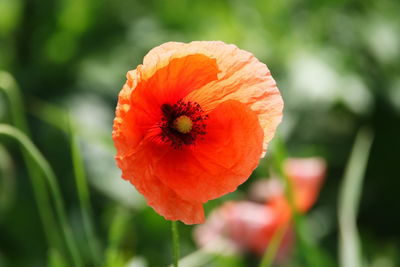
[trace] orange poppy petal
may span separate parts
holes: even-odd
[[[180,220],[187,224],[196,224],[204,222],[204,213],[202,205],[200,202],[190,202],[181,198],[172,190],[163,184],[153,172],[151,166],[147,160],[149,159],[148,154],[156,153],[157,154],[159,147],[150,142],[143,142],[135,153],[125,156],[119,155],[116,157],[118,165],[122,171],[122,177],[132,183],[140,193],[144,195],[149,205],[154,208],[154,210],[168,220]],[[161,158],[162,153],[158,153],[160,157],[154,156],[150,160],[155,164]]]
[[[211,82],[200,89],[194,91],[187,96],[188,99],[195,99],[205,110],[212,109],[220,103],[230,99],[236,100],[246,104],[255,112],[257,113],[261,127],[264,128],[263,157],[265,153],[269,142],[274,135],[276,129],[282,118],[283,102],[279,91],[273,78],[267,66],[259,61],[250,53],[240,49],[233,45],[227,45],[222,42],[192,42],[187,46],[195,46],[209,57],[216,58],[218,67],[221,71],[218,75],[218,80]]]
[[[248,178],[259,162],[259,157],[262,151],[263,132],[259,124],[256,114],[250,110],[247,106],[237,101],[230,100],[221,104],[209,114],[209,119],[207,122],[206,134],[203,140],[199,140],[193,147],[186,147],[180,150],[171,150],[153,167],[155,172],[164,183],[184,199],[192,201],[198,201],[205,202],[225,194],[233,191]]]
[[[132,98],[141,100],[146,102],[152,106],[158,106],[168,102],[174,102],[184,97],[192,91],[200,88],[211,81],[216,80],[219,70],[215,59],[202,54],[193,53],[179,57],[169,58],[168,64],[164,66],[162,61],[155,61],[145,65],[139,65],[137,69],[137,74],[136,78],[139,82]],[[133,77],[128,74],[128,80]],[[153,75],[149,76],[150,72]]]
[[[154,128],[156,123],[161,119],[161,114],[160,105],[167,103],[174,103],[178,100],[184,97],[190,92],[199,88],[217,78],[218,70],[215,59],[199,54],[193,54],[178,58],[172,59],[167,66],[162,67],[156,70],[148,79],[144,79],[150,71],[149,67],[139,66],[136,70],[128,72],[127,76],[128,80],[119,94],[119,99],[116,111],[116,117],[114,121],[113,133],[113,137],[118,153],[129,153],[131,149],[138,145],[151,128]],[[153,62],[148,62],[147,66],[159,67],[158,63],[162,64],[156,60]]]

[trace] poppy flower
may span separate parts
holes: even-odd
[[[264,156],[269,142],[273,136],[282,116],[283,102],[275,82],[265,64],[261,63],[250,53],[239,49],[235,46],[215,41],[199,41],[188,43],[169,42],[152,49],[144,58],[143,64],[127,73],[127,80],[119,95],[113,129],[113,139],[117,151],[116,158],[124,179],[130,181],[147,200],[148,204],[168,220],[180,220],[187,224],[200,223],[204,221],[203,203],[233,191],[248,178],[257,165],[260,157]]]
[[[313,157],[315,158],[292,158],[286,159],[283,166],[285,174],[291,183],[293,188],[293,195],[296,208],[298,212],[303,213],[307,212],[314,204],[317,199],[318,195],[326,173],[326,162],[321,158]],[[284,185],[281,179],[275,177],[268,179],[261,179],[252,184],[250,188],[250,198],[254,201],[263,203],[266,201],[268,207],[272,208],[277,211],[276,213],[280,223],[286,223],[290,221],[292,214],[291,208],[284,191]]]
[[[205,224],[197,227],[194,232],[194,239],[199,246],[211,252],[221,252],[227,248],[235,252],[251,251],[259,255],[262,255],[278,229],[287,229],[283,236],[277,256],[278,260],[285,258],[289,252],[294,240],[293,231],[290,226],[291,224],[291,212],[290,207],[286,199],[284,187],[280,179],[274,178],[257,180],[250,187],[250,198],[254,201],[245,201],[227,202],[212,212],[208,218]],[[305,212],[313,206],[318,196],[323,180],[325,176],[326,168],[324,160],[317,158],[306,158],[302,159],[294,158],[292,159],[287,159],[284,164],[284,171],[292,183],[296,206],[301,212]]]
[[[207,219],[206,223],[195,228],[194,235],[194,240],[203,250],[213,253],[229,254],[242,253],[247,251],[251,251],[259,255],[262,255],[270,241],[279,227],[286,227],[287,223],[280,220],[279,211],[267,205],[249,201],[230,201],[225,203],[220,207],[213,211]],[[278,253],[280,255],[287,255],[292,244],[293,240],[292,230],[285,232]]]
[[[326,172],[326,165],[325,161],[321,158],[313,157],[315,158],[291,158],[287,159],[284,163],[284,170],[289,179],[292,181],[292,185],[294,189],[294,198],[296,205],[297,209],[301,212],[306,212],[313,206],[316,201],[324,179]]]

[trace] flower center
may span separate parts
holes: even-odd
[[[164,104],[161,106],[162,118],[159,126],[161,130],[161,139],[163,142],[170,143],[172,147],[179,149],[184,145],[189,145],[194,144],[197,138],[202,138],[199,136],[205,135],[206,126],[205,121],[208,117],[208,115],[203,115],[203,111],[198,103],[189,101],[185,103],[182,99],[173,104]]]
[[[183,115],[175,119],[173,124],[175,129],[181,133],[185,134],[189,133],[192,129],[193,123],[189,116]]]

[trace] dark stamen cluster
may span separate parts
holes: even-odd
[[[198,103],[189,101],[187,102],[180,100],[173,105],[169,104],[163,104],[161,107],[162,115],[163,115],[160,126],[161,130],[161,137],[162,141],[170,143],[174,148],[180,148],[184,145],[189,145],[194,144],[195,140],[200,136],[206,134],[206,126],[205,121],[208,117],[208,115],[203,115],[203,111]],[[182,133],[177,130],[174,126],[174,121],[181,116],[186,116],[190,118],[193,124],[192,129],[187,133]]]

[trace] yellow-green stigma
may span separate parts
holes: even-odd
[[[175,119],[173,123],[174,128],[181,133],[185,134],[189,133],[192,129],[193,125],[191,118],[185,115],[182,115]]]
[[[194,145],[197,139],[202,139],[206,132],[206,121],[209,117],[203,111],[198,103],[189,101],[178,100],[175,104],[166,103],[161,105],[161,112],[162,116],[159,125],[161,131],[160,136],[161,141],[168,143],[175,149],[180,149],[184,146],[189,145]]]

